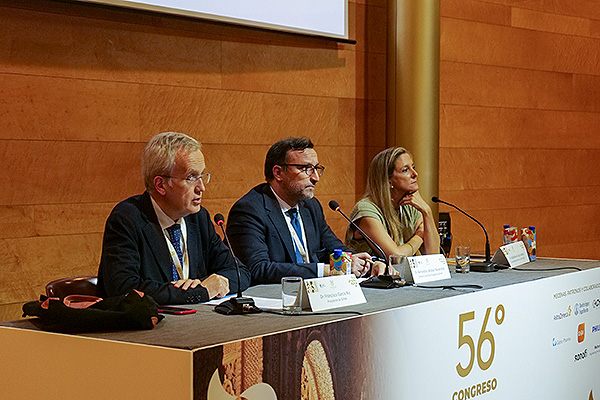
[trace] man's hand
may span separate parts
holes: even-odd
[[[229,283],[228,279],[220,275],[212,274],[207,278],[203,281],[196,279],[184,279],[172,282],[176,288],[180,288],[183,290],[187,290],[190,288],[195,288],[200,285],[206,288],[208,292],[209,298],[219,298],[224,296],[229,293]]]
[[[385,263],[384,263],[380,261],[374,261],[371,270],[371,276],[375,276],[382,275],[385,273],[385,269],[386,267]]]
[[[383,275],[385,274],[386,264],[380,261],[376,261],[375,263],[374,261],[371,271],[371,276],[376,276]],[[388,273],[390,276],[397,277],[399,276],[399,274],[391,265],[389,266],[388,267]]]
[[[230,291],[229,286],[229,282],[227,278],[223,276],[215,274],[212,274],[200,284],[207,289],[210,298],[219,298],[227,295]]]
[[[180,279],[182,280],[174,281],[172,282],[176,288],[180,288],[183,290],[187,290],[192,287],[192,289],[196,287],[202,283],[199,279]]]
[[[367,252],[363,252],[352,255],[351,270],[358,278],[364,275],[368,272],[372,262],[371,257]]]

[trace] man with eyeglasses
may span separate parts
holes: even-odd
[[[327,224],[324,217],[322,205],[314,196],[314,189],[324,171],[324,167],[320,165],[313,144],[309,138],[298,138],[290,137],[274,144],[269,150],[266,156],[264,171],[267,182],[256,186],[234,204],[229,213],[227,233],[235,253],[247,266],[251,273],[253,284],[279,283],[284,276],[299,276],[305,278],[311,278],[323,276],[324,267],[334,249],[346,249]],[[369,270],[370,257],[366,252],[352,256],[352,270],[357,276],[361,276]]]
[[[211,176],[205,170],[205,160],[199,144],[195,139],[181,133],[167,132],[154,136],[146,146],[142,155],[142,173],[146,190],[143,194],[131,197],[116,205],[106,222],[98,280],[99,289],[105,297],[124,294],[135,288],[149,295],[159,304],[174,304],[197,303],[224,296],[231,292],[236,292],[239,283],[244,290],[249,286],[250,276],[244,265],[240,267],[241,282],[238,282],[233,256],[216,233],[208,212],[201,205],[202,195]]]

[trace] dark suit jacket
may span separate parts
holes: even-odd
[[[151,202],[149,192],[131,197],[116,205],[106,222],[101,259],[98,274],[98,284],[103,296],[114,296],[124,294],[135,288],[151,296],[160,304],[173,304],[196,303],[209,300],[207,290],[203,287],[199,286],[194,289],[183,290],[172,286],[172,263],[166,242]],[[202,207],[199,212],[185,217],[187,232],[187,246],[189,258],[189,278],[194,279],[203,279],[214,273],[228,278],[231,292],[236,293],[238,282],[233,259],[228,249],[216,233],[207,210]],[[241,286],[243,290],[249,286],[250,276],[246,268],[241,266]]]
[[[338,239],[325,221],[321,204],[316,198],[302,201],[298,206],[300,211],[305,230],[310,260],[316,262],[299,264],[295,262],[295,254],[292,238],[278,202],[267,182],[253,188],[243,197],[235,203],[229,213],[227,228],[228,236],[235,253],[250,270],[252,278],[252,284],[271,283],[280,283],[282,276],[299,276],[305,278],[313,278],[317,276],[317,265],[316,261],[328,263],[330,253],[337,248],[346,249],[342,242]]]

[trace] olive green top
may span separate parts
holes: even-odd
[[[423,215],[415,208],[409,205],[400,206],[400,228],[401,236],[396,243],[399,246],[404,244],[412,238],[416,231],[418,219]],[[384,219],[383,214],[379,207],[372,202],[369,198],[363,198],[354,207],[350,215],[350,219],[354,222],[358,224],[358,220],[364,217],[371,217],[380,221],[389,235],[388,222]],[[346,246],[353,252],[366,252],[372,255],[380,255],[371,248],[369,244],[364,238],[356,239],[353,238],[354,231],[349,224],[346,232],[345,241]]]

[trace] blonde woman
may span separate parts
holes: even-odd
[[[437,227],[430,207],[424,200],[419,192],[418,177],[411,154],[402,147],[387,148],[375,156],[369,168],[366,194],[355,206],[350,217],[370,238],[382,248],[386,255],[397,254],[408,256],[439,253],[440,243]],[[361,234],[350,225],[347,230],[345,241],[348,248],[354,252],[368,252],[379,257],[379,252],[371,247]]]

